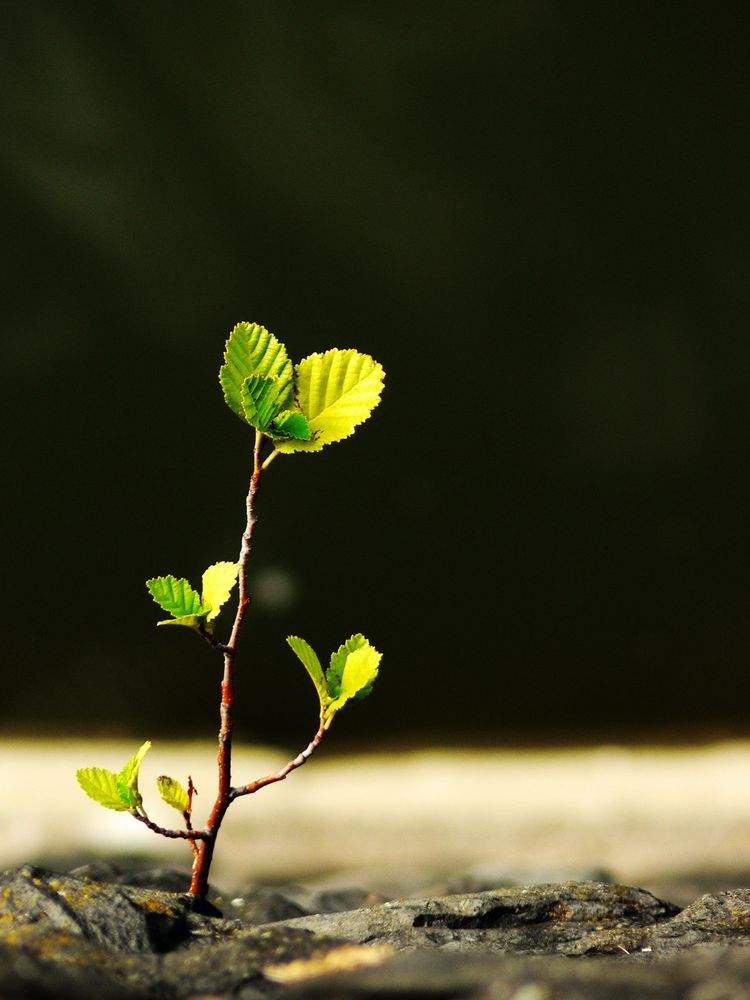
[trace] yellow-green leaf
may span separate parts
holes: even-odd
[[[324,674],[318,656],[309,644],[302,638],[295,636],[288,636],[287,642],[307,671],[313,682],[319,697],[322,713],[329,702],[328,690]]]
[[[77,781],[84,792],[95,801],[104,807],[118,811],[127,811],[130,807],[129,803],[122,799],[118,790],[117,780],[118,776],[113,772],[101,768],[92,767],[77,769],[76,774]]]
[[[293,371],[284,346],[274,335],[258,324],[244,322],[236,325],[227,340],[224,356],[224,364],[220,369],[219,378],[227,404],[244,422],[248,422],[242,399],[242,385],[250,376],[279,379],[281,384],[288,385],[288,393],[290,402]]]
[[[238,563],[224,562],[218,562],[207,569],[203,574],[201,603],[209,623],[216,618],[221,608],[229,598],[238,576],[239,568]]]
[[[143,759],[152,746],[151,741],[145,741],[134,756],[125,764],[117,776],[117,785],[120,796],[128,805],[132,809],[139,808],[143,801],[138,789],[138,774]]]
[[[269,378],[256,375],[248,377],[243,383],[241,389],[241,398],[246,421],[255,428],[265,433],[278,415],[283,412],[290,397],[292,387],[291,370],[289,379]]]
[[[324,713],[329,722],[335,713],[351,698],[361,698],[369,694],[378,672],[382,654],[370,645],[369,641],[361,634],[354,634],[331,657],[330,665],[326,675],[326,680],[330,701]]]
[[[157,785],[159,793],[164,802],[171,806],[182,814],[188,812],[190,808],[190,800],[187,792],[177,780],[165,775],[162,775],[157,778]]]
[[[204,620],[204,616],[202,615],[190,615],[162,620],[157,622],[157,626],[168,625],[176,625],[183,626],[195,629],[198,629],[201,624]]]
[[[313,440],[303,441],[294,439],[275,441],[275,447],[279,452],[318,451],[326,445],[343,439],[351,435],[357,426],[366,420],[379,401],[383,386],[384,372],[382,366],[368,355],[350,349],[344,350],[334,349],[322,354],[315,353],[302,360],[295,368],[295,392],[297,404],[307,420]]]

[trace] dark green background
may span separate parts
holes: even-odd
[[[215,380],[225,336],[240,318],[264,323],[297,357],[331,346],[355,346],[381,359],[389,375],[382,406],[353,439],[315,455],[278,459],[263,483],[253,571],[260,599],[246,636],[238,713],[242,737],[305,742],[315,723],[315,696],[283,640],[293,630],[325,651],[362,629],[386,654],[376,694],[337,720],[340,741],[564,739],[741,731],[750,720],[747,454],[750,268],[748,201],[749,21],[745,4],[482,2],[59,3],[28,0],[3,4],[0,195],[3,221],[4,643],[0,728],[26,733],[53,730],[128,732],[140,737],[213,735],[216,719],[218,662],[189,632],[160,628],[142,581],[166,571],[196,578],[210,561],[237,557],[251,442],[246,429],[225,407]],[[278,574],[296,587],[297,600],[272,602]]]

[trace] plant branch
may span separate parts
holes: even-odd
[[[222,654],[226,654],[230,648],[229,646],[216,640],[214,636],[209,632],[207,630],[203,621],[201,621],[197,628],[199,635],[214,649]]]
[[[275,448],[266,458],[263,462],[261,467],[263,471],[268,468],[271,463],[281,453]]]
[[[208,878],[216,837],[227,809],[231,801],[231,758],[234,703],[234,664],[239,639],[249,603],[247,579],[247,566],[250,553],[253,531],[256,523],[255,500],[259,489],[262,472],[261,452],[265,437],[260,431],[256,431],[253,455],[253,470],[246,499],[246,525],[243,533],[238,561],[238,585],[239,595],[236,615],[228,643],[223,647],[224,669],[221,685],[220,723],[218,739],[218,767],[219,777],[217,795],[195,856],[189,893],[199,896],[205,896],[208,886]]]
[[[246,785],[232,788],[229,795],[231,800],[248,794],[252,794],[266,786],[285,779],[292,771],[301,766],[312,756],[322,740],[327,730],[325,724],[321,722],[319,729],[306,748],[290,761],[279,771],[256,780]]]
[[[190,829],[186,830],[177,830],[165,828],[160,826],[148,818],[148,817],[143,811],[137,811],[130,814],[135,818],[155,833],[167,838],[174,839],[185,839],[192,842],[198,840],[205,841],[208,836],[207,831]]]

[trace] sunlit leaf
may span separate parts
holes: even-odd
[[[148,589],[156,603],[176,619],[192,615],[201,615],[203,611],[200,597],[185,578],[178,579],[171,575],[149,579],[146,583]]]
[[[118,811],[127,811],[130,807],[129,801],[123,801],[118,790],[117,780],[118,776],[113,772],[102,768],[91,767],[78,769],[76,773],[77,781],[84,792],[95,801],[104,807]]]
[[[227,404],[244,422],[248,422],[242,399],[242,385],[250,376],[279,379],[282,385],[287,385],[288,401],[286,405],[291,401],[291,389],[293,373],[292,365],[287,356],[286,349],[272,333],[257,324],[244,322],[236,325],[227,340],[224,356],[224,364],[220,369],[219,378]]]
[[[238,576],[239,570],[239,564],[230,562],[218,562],[209,567],[203,574],[201,603],[206,615],[206,620],[210,622],[216,618],[221,608],[229,598]]]
[[[157,621],[157,626],[171,625],[175,625],[187,627],[194,629],[198,629],[205,620],[204,615],[189,615]]]
[[[157,777],[157,785],[159,793],[164,802],[171,806],[183,814],[189,811],[190,807],[190,800],[187,792],[177,780],[165,775]]]
[[[329,700],[328,689],[320,661],[311,646],[302,638],[295,636],[288,636],[287,642],[308,672],[314,684],[319,697],[322,712],[326,707]]]
[[[143,759],[150,749],[152,745],[151,741],[145,741],[134,756],[125,764],[117,776],[117,785],[120,796],[132,809],[139,808],[143,802],[138,789],[138,774]]]
[[[289,400],[292,386],[291,379],[273,378],[267,378],[256,375],[247,378],[243,383],[241,389],[241,398],[246,420],[249,424],[262,432],[266,432],[274,419],[284,410]]]
[[[369,694],[378,672],[382,654],[373,647],[362,634],[354,634],[331,657],[330,665],[326,675],[326,681],[330,702],[326,709],[326,716],[329,720],[351,698],[362,698]]]
[[[343,439],[351,435],[357,426],[366,420],[379,401],[383,386],[384,372],[382,366],[369,356],[352,349],[342,350],[334,349],[322,354],[315,353],[302,360],[295,368],[295,388],[296,402],[307,420],[312,437],[310,441],[282,440],[275,442],[277,451],[284,453],[299,451],[318,451],[326,445]]]

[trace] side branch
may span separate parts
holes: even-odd
[[[278,772],[258,779],[246,785],[233,787],[229,793],[230,801],[245,795],[252,794],[266,786],[283,780],[294,770],[301,766],[310,758],[317,748],[325,735],[326,729],[322,722],[320,727],[315,735],[306,748],[290,761]]]
[[[203,840],[208,839],[206,832],[201,830],[175,830],[162,827],[152,821],[142,812],[132,812],[131,815],[153,832],[170,839],[185,839],[190,841]]]
[[[212,648],[222,654],[225,654],[232,651],[230,646],[219,641],[206,629],[205,625],[202,621],[198,626],[197,631],[208,644]]]

